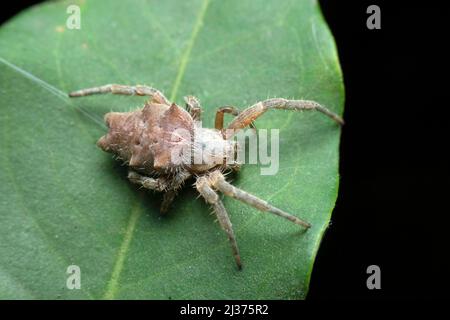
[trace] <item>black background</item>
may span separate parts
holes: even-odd
[[[332,217],[333,223],[323,240],[313,273],[309,298],[336,297],[369,298],[427,298],[449,296],[445,281],[450,271],[448,261],[449,249],[445,234],[446,224],[444,220],[449,211],[441,204],[447,195],[449,177],[447,147],[448,104],[444,99],[444,73],[445,50],[437,45],[445,40],[445,10],[429,2],[419,5],[412,1],[347,1],[328,0],[320,1],[325,16],[336,39],[346,87],[345,125],[341,145],[341,183],[338,201]],[[369,291],[366,286],[366,267],[372,264],[379,265],[382,273],[382,290]],[[366,8],[375,3],[381,8],[382,30],[366,29]]]
[[[411,1],[321,0],[320,5],[336,40],[346,88],[345,124],[343,131],[341,146],[341,181],[338,201],[332,217],[332,223],[325,236],[318,254],[311,280],[309,299],[330,298],[384,299],[389,298],[428,298],[449,297],[447,282],[449,275],[447,227],[446,219],[449,211],[443,204],[448,195],[449,171],[448,145],[446,125],[448,121],[448,105],[444,96],[449,91],[445,59],[449,54],[440,44],[449,40],[446,31],[446,10],[429,1],[418,5]],[[381,9],[381,30],[370,30],[366,27],[367,7],[376,3]],[[381,290],[368,290],[366,286],[367,267],[374,264],[381,268]],[[8,5],[2,4],[2,22],[29,6],[40,1],[19,1]]]

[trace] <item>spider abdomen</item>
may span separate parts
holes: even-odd
[[[188,132],[193,132],[193,121],[190,115],[184,110],[173,104],[170,106],[163,104],[148,102],[143,108],[130,112],[113,112],[105,114],[105,121],[109,129],[108,133],[98,140],[97,145],[103,150],[113,154],[123,161],[131,167],[143,173],[151,174],[157,171],[161,173],[174,170],[176,165],[171,161],[171,149],[181,142],[173,140],[174,132],[182,129]]]

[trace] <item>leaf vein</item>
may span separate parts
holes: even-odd
[[[180,62],[178,69],[177,75],[174,82],[171,93],[170,98],[171,102],[175,100],[176,96],[187,66],[190,56],[192,50],[197,37],[203,24],[203,22],[210,0],[204,0],[201,7],[198,15],[190,38],[188,42],[187,47],[182,56]]]
[[[123,240],[118,252],[112,273],[111,277],[109,281],[104,295],[104,299],[114,299],[118,291],[118,287],[121,273],[122,272],[125,259],[127,253],[130,245],[137,222],[142,212],[141,208],[139,208],[138,202],[133,209],[130,216]]]

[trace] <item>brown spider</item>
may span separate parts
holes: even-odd
[[[104,116],[109,132],[98,140],[97,145],[102,149],[115,155],[130,167],[128,177],[130,181],[148,189],[164,192],[161,208],[161,212],[167,211],[178,190],[188,178],[195,177],[195,186],[200,194],[212,207],[221,226],[227,234],[238,268],[242,268],[241,259],[230,219],[224,206],[218,195],[217,191],[253,206],[262,211],[273,213],[306,228],[312,226],[307,222],[302,220],[273,206],[265,201],[234,186],[226,181],[223,172],[230,169],[235,170],[239,169],[239,164],[234,162],[237,145],[233,138],[236,131],[253,125],[253,121],[270,109],[303,110],[317,110],[328,116],[340,124],[344,123],[342,118],[314,101],[275,98],[259,102],[241,112],[230,106],[219,108],[215,118],[215,129],[202,128],[200,123],[201,109],[198,99],[192,96],[185,97],[187,111],[170,102],[159,90],[146,86],[129,86],[111,84],[103,86],[79,90],[69,94],[70,98],[107,93],[126,95],[150,96],[144,107],[131,112],[110,112]],[[200,163],[193,161],[192,154],[179,153],[181,161],[173,161],[174,149],[179,150],[180,145],[193,152],[195,157],[201,151],[205,152],[211,146],[223,148],[224,153],[214,154],[206,152],[207,158],[200,156]],[[223,129],[224,113],[229,113],[235,116],[226,130]],[[196,136],[196,140],[184,138],[177,133],[181,129]]]

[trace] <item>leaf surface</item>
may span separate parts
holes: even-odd
[[[106,95],[74,99],[67,98],[66,93],[73,90],[110,83],[153,85],[181,106],[183,95],[193,94],[199,98],[204,108],[203,125],[212,128],[215,111],[219,106],[232,105],[242,108],[269,97],[314,99],[339,114],[343,109],[343,83],[334,43],[316,1],[243,1],[237,0],[149,1],[75,1],[81,10],[81,30],[66,29],[67,7],[74,1],[45,3],[27,10],[0,27],[0,151],[0,298],[73,299],[115,298],[120,299],[292,299],[305,298],[315,256],[335,203],[338,187],[338,153],[340,130],[336,124],[322,114],[311,112],[272,111],[257,120],[257,128],[280,129],[280,161],[278,174],[271,176],[260,175],[260,165],[246,165],[233,180],[234,184],[312,223],[313,227],[305,233],[297,226],[275,216],[265,214],[232,199],[223,199],[232,219],[244,265],[242,272],[236,269],[227,238],[208,208],[189,183],[174,202],[171,212],[162,218],[159,214],[161,195],[139,190],[126,180],[126,168],[96,147],[95,143],[106,131],[101,118],[108,111],[126,111],[142,106],[145,98]],[[81,270],[81,290],[69,290],[66,286],[68,265],[78,265]]]

